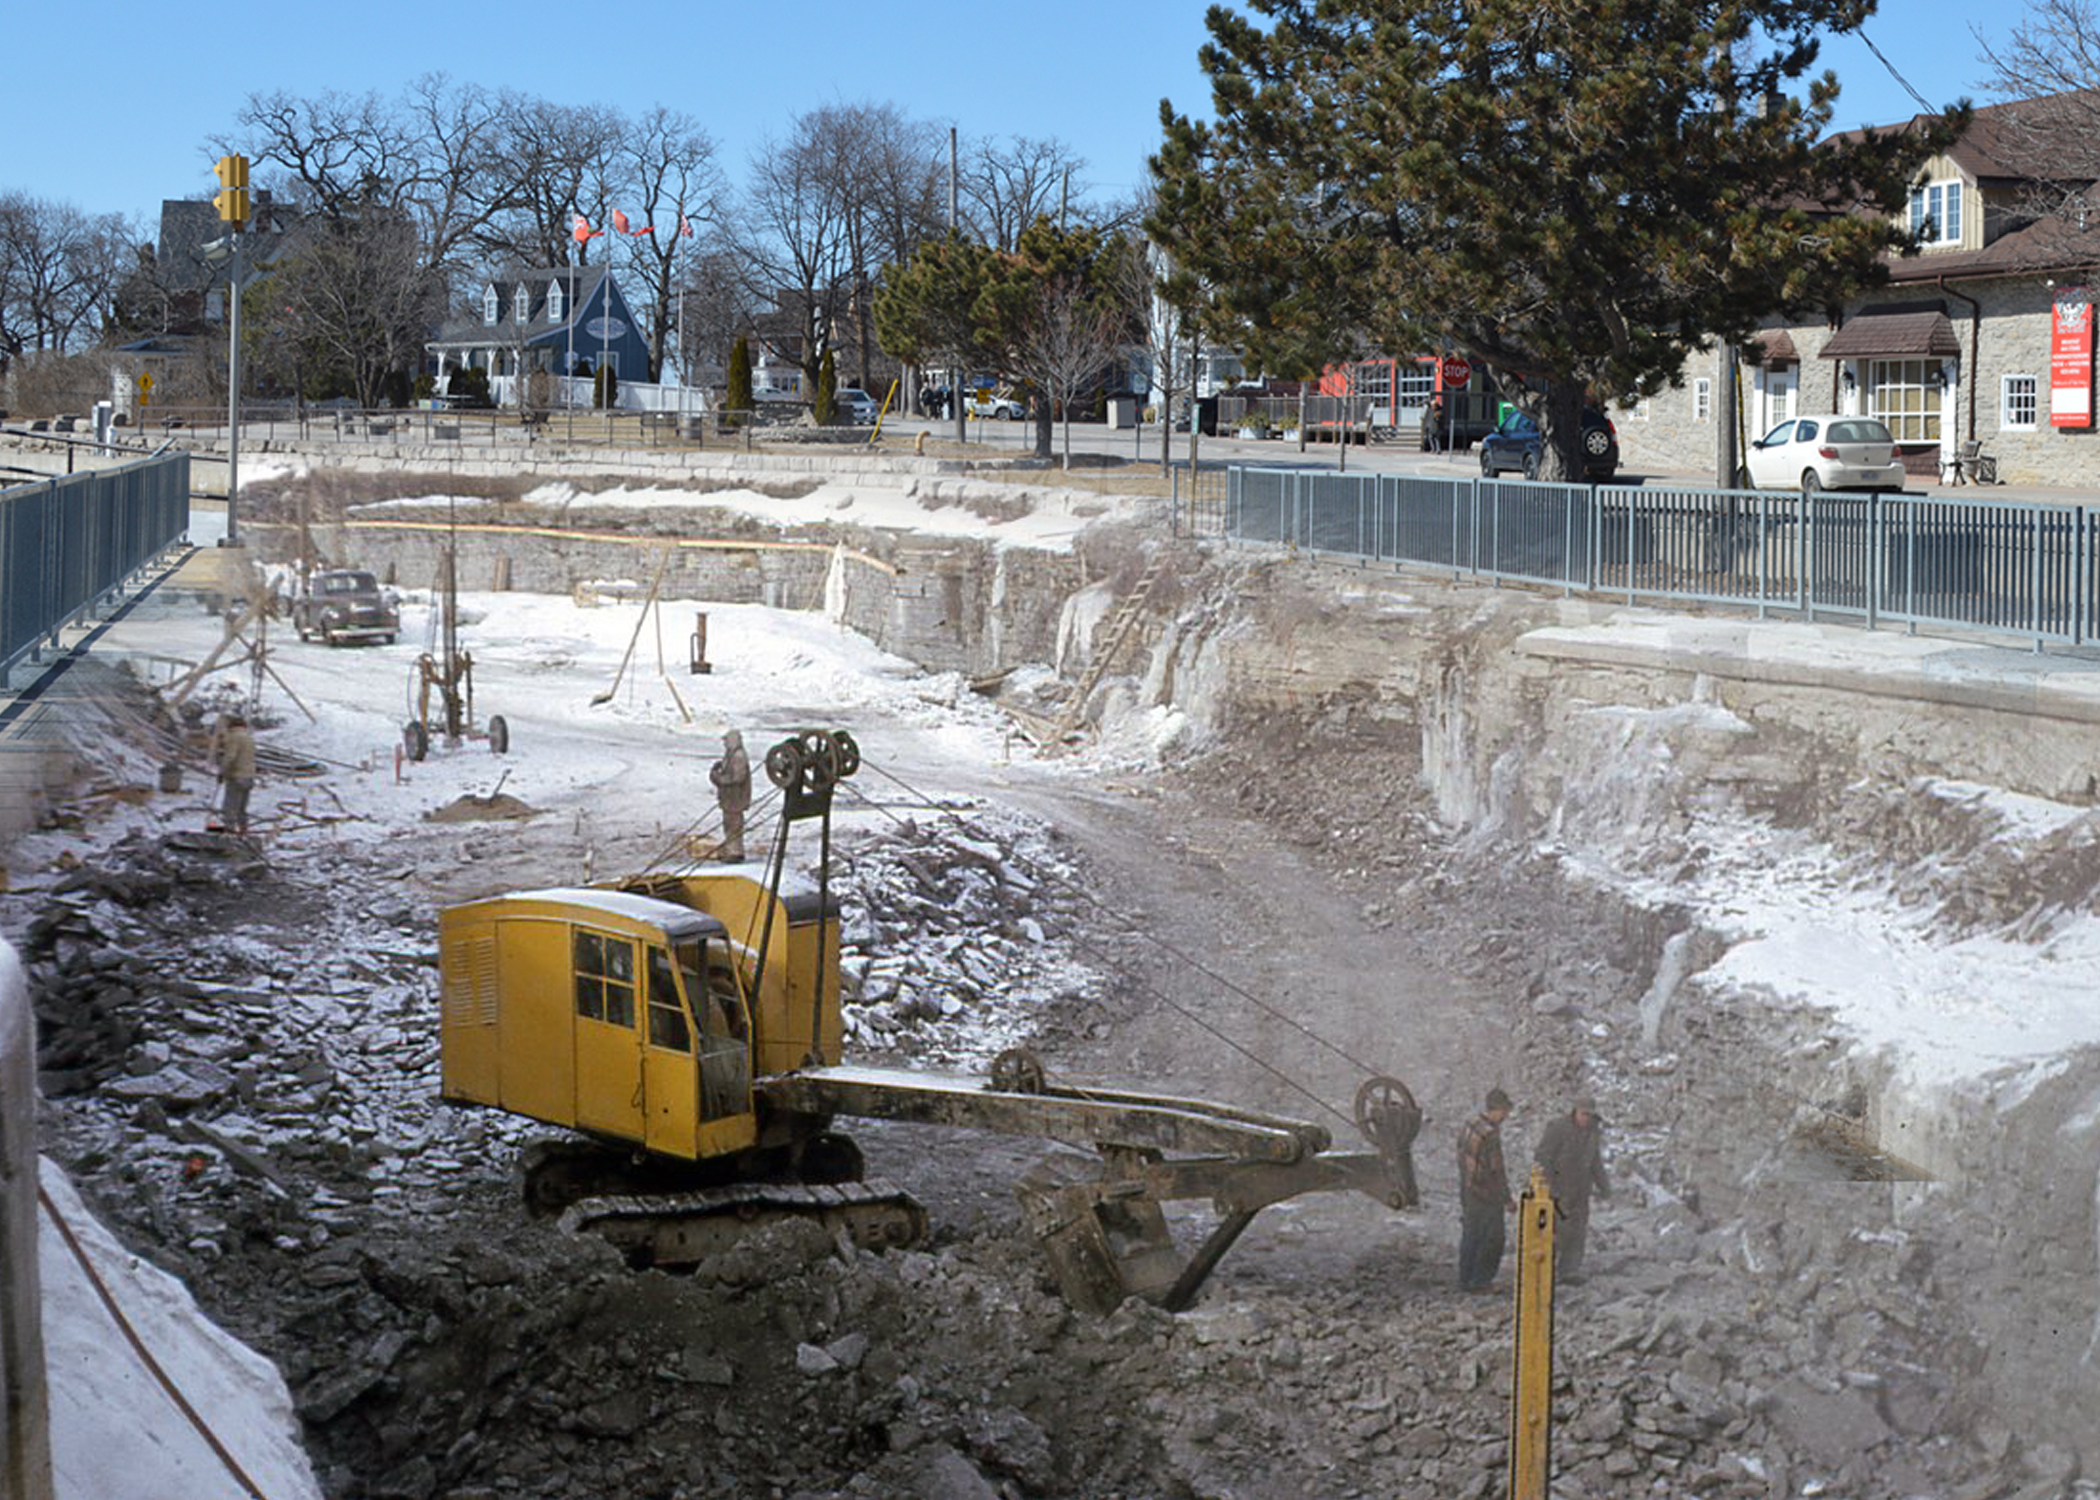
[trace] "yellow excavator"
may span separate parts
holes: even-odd
[[[925,1210],[900,1189],[863,1180],[859,1149],[830,1127],[839,1116],[888,1119],[1002,1131],[1084,1148],[1046,1160],[1016,1185],[1025,1212],[1069,1301],[1102,1313],[1134,1294],[1180,1310],[1262,1206],[1306,1192],[1354,1188],[1398,1209],[1418,1201],[1410,1149],[1422,1117],[1408,1090],[1394,1078],[1368,1078],[1356,1094],[1355,1118],[1373,1150],[1338,1154],[1322,1126],[1203,1100],[1051,1084],[1037,1058],[1016,1048],[995,1059],[990,1082],[843,1063],[838,903],[828,884],[832,791],[859,767],[859,749],[844,731],[802,731],[767,752],[765,770],[782,795],[782,821],[766,862],[593,885],[527,890],[450,907],[441,914],[442,1097],[450,1103],[492,1106],[575,1132],[568,1140],[533,1143],[525,1155],[527,1205],[620,1246],[634,1264],[696,1265],[762,1221],[808,1216],[868,1247],[910,1244],[926,1232]],[[1192,1255],[1176,1247],[1162,1204],[1209,1198],[1220,1218]],[[814,882],[789,877],[784,867],[792,826],[819,820],[823,849]]]

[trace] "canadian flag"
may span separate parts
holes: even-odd
[[[593,231],[590,227],[588,220],[580,214],[575,215],[572,237],[578,245],[586,244],[589,239],[602,236],[605,231]]]
[[[630,222],[624,212],[616,209],[613,213],[613,226],[619,233],[637,236],[653,233],[653,225],[637,230],[630,228]]]

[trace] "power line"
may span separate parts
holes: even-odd
[[[1917,103],[1923,111],[1932,112],[1937,108],[1926,100],[1893,65],[1862,29],[1856,32],[1862,42],[1895,80]]]

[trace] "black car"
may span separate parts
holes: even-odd
[[[1518,470],[1526,480],[1536,480],[1540,471],[1542,440],[1538,427],[1527,415],[1513,410],[1506,415],[1498,428],[1479,442],[1480,473],[1491,478],[1506,470]],[[1582,410],[1582,443],[1584,476],[1592,482],[1609,483],[1615,476],[1621,459],[1614,426],[1604,414],[1594,408]]]

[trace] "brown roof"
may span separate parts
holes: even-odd
[[[1798,349],[1787,329],[1761,331],[1754,339],[1762,348],[1762,363],[1767,365],[1796,362],[1800,359]]]
[[[1918,304],[1895,304],[1864,309],[1826,342],[1819,355],[1824,359],[1918,356],[1944,357],[1960,355],[1960,343],[1946,314],[1936,307],[1920,308]]]

